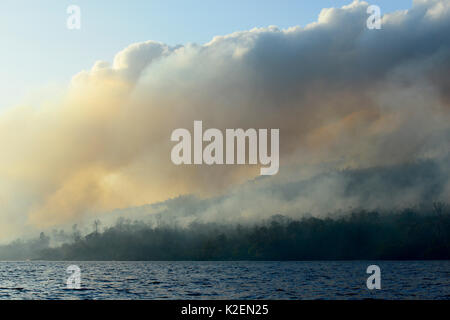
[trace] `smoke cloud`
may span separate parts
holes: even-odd
[[[3,238],[15,236],[20,232],[73,223],[113,210],[183,199],[200,198],[191,209],[197,212],[203,208],[203,220],[248,218],[259,219],[261,208],[293,215],[308,211],[319,215],[351,206],[372,207],[421,202],[429,190],[435,190],[432,196],[448,202],[450,193],[448,160],[450,131],[450,1],[422,0],[415,1],[411,9],[383,15],[381,30],[368,30],[366,26],[368,3],[357,1],[341,8],[322,9],[317,21],[305,27],[294,27],[283,30],[273,26],[216,37],[204,45],[191,44],[173,47],[153,41],[133,44],[117,54],[112,64],[100,60],[91,69],[75,75],[64,97],[51,99],[46,104],[12,107],[0,114],[0,232]],[[170,161],[171,133],[175,128],[192,128],[193,120],[202,120],[205,128],[280,128],[280,172],[271,178],[259,178],[259,166],[176,166]],[[350,182],[342,172],[343,168],[358,173],[373,170],[369,180],[358,180],[361,188],[354,188],[350,198],[344,189]],[[421,163],[432,160],[431,178],[425,181],[419,169],[404,173],[404,164]],[[375,199],[369,194],[378,188],[393,190],[391,197]],[[407,193],[399,192],[405,186],[398,183],[405,178],[413,184]],[[204,201],[215,202],[221,198],[220,205],[205,206]],[[180,207],[191,208],[189,200]]]

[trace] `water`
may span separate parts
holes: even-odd
[[[410,261],[406,262],[386,261],[373,262],[361,261],[347,262],[69,262],[0,262],[0,299],[363,299],[367,298],[380,299],[450,299],[450,261]],[[381,269],[381,290],[368,290],[366,286],[366,267],[371,264],[378,264]],[[81,290],[67,289],[67,267],[73,263],[81,268]]]

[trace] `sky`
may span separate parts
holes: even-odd
[[[299,25],[303,26],[316,20],[322,8],[337,7],[348,4],[350,0],[317,0],[313,1],[297,0],[279,0],[275,1],[241,0],[220,1],[206,0],[170,0],[164,1],[142,0],[123,1],[115,0],[38,0],[2,0],[0,4],[0,36],[2,49],[0,53],[0,87],[2,93],[0,97],[0,109],[40,98],[42,92],[66,87],[72,76],[81,70],[89,69],[97,59],[112,61],[115,54],[132,43],[148,40],[160,41],[171,45],[184,44],[192,42],[202,44],[207,42],[217,35],[224,35],[237,31],[273,25],[283,28]],[[82,21],[82,30],[70,30],[66,29],[67,7],[72,4],[80,5]],[[382,13],[411,8],[412,0],[380,0],[372,3],[380,6]]]
[[[147,216],[155,211],[190,217],[184,222],[256,221],[278,214],[298,218],[306,214],[322,216],[354,208],[387,210],[415,205],[424,201],[450,201],[450,78],[450,0],[416,0],[413,5],[396,1],[379,2],[382,12],[381,29],[368,29],[367,2],[314,1],[314,6],[305,2],[229,2],[225,5],[213,1],[209,7],[200,2],[142,2],[125,6],[125,2],[78,1],[81,11],[81,31],[66,29],[65,1],[39,2],[2,1],[0,12],[1,66],[0,87],[0,241],[75,224],[119,211],[123,218],[138,211]],[[170,158],[172,148],[171,133],[178,128],[192,129],[195,120],[202,120],[205,128],[238,128],[279,129],[280,167],[277,175],[260,177],[260,165],[175,165]],[[351,180],[346,173],[349,169],[353,174]]]

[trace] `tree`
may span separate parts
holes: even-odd
[[[101,221],[97,219],[96,219],[93,224],[94,230],[94,232],[97,236],[99,229],[100,224],[101,226]]]

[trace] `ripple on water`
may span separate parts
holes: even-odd
[[[382,261],[376,262],[353,261],[349,262],[70,262],[0,262],[0,299],[450,299],[450,261],[418,261],[398,262]],[[367,278],[366,269],[369,264],[378,264],[382,271],[382,290],[370,291],[364,286]],[[77,264],[81,269],[82,288],[77,290],[66,289],[66,268],[71,264]]]

